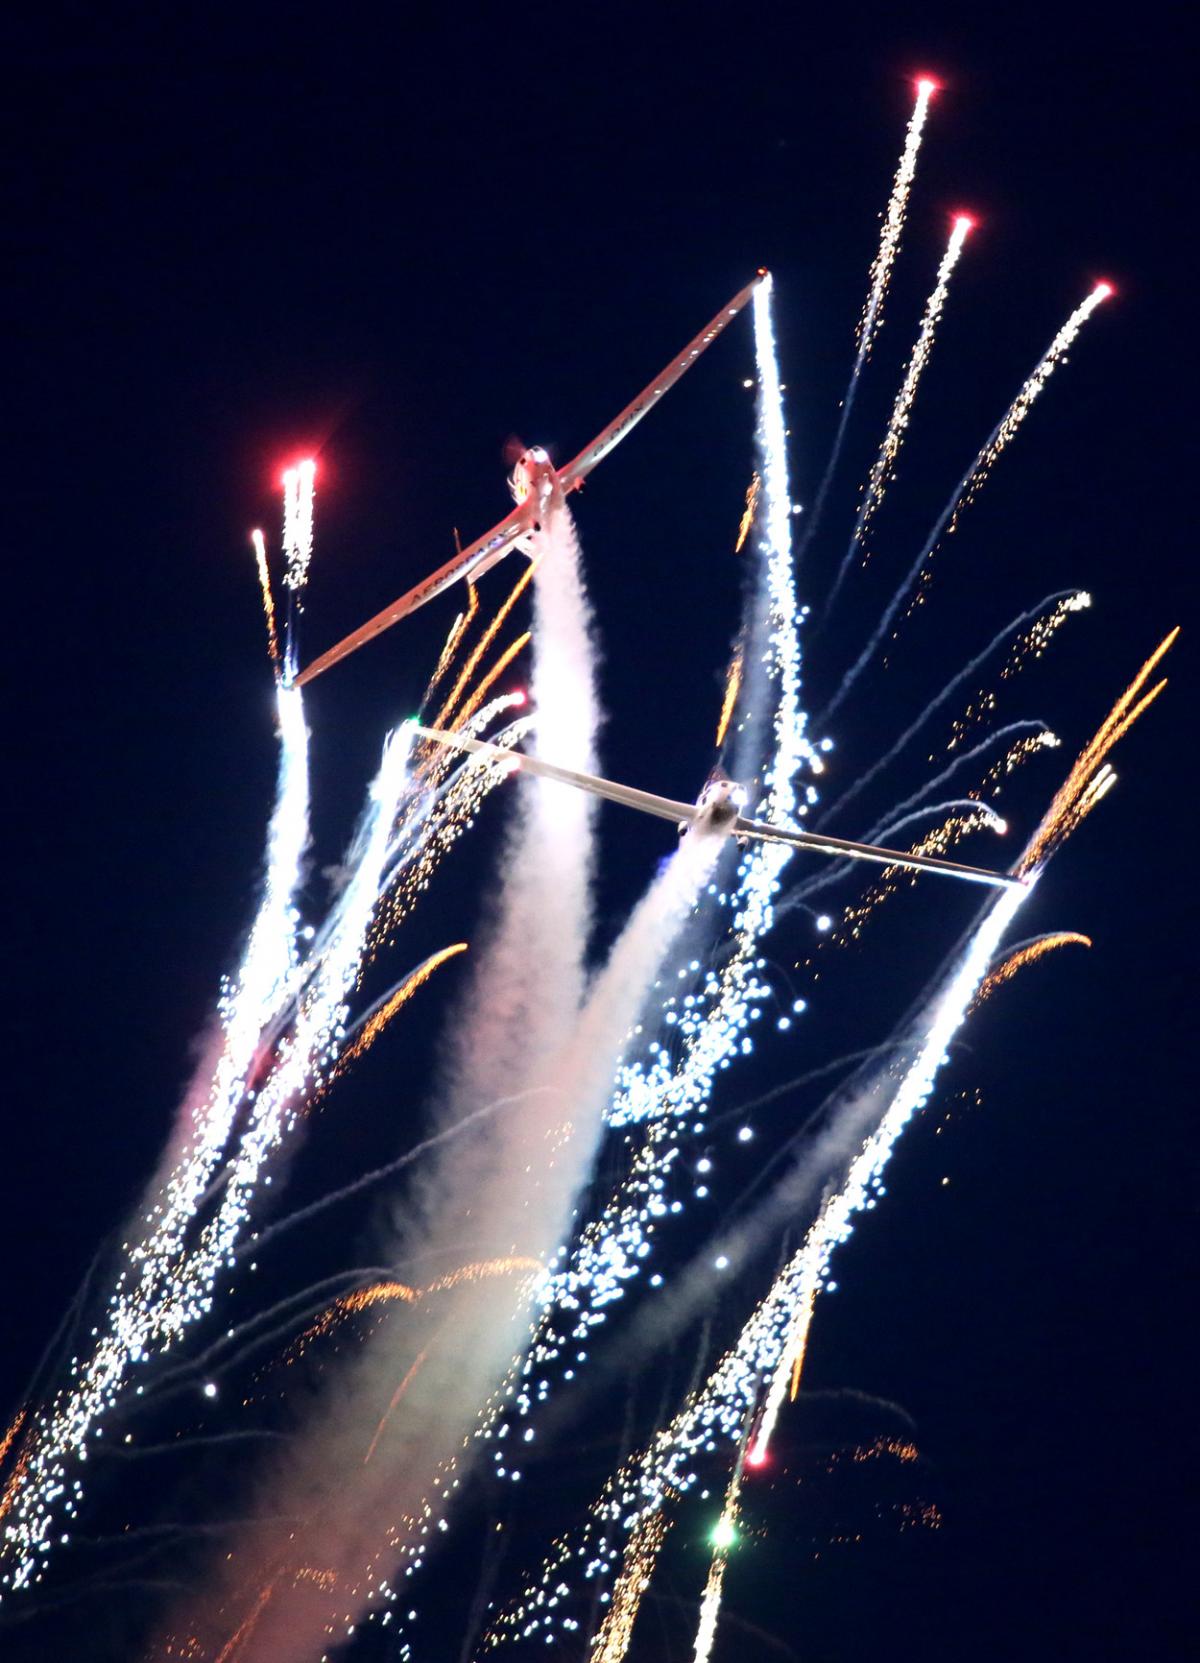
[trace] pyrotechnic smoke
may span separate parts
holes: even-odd
[[[690,838],[634,914],[585,1002],[584,959],[590,929],[593,803],[580,793],[538,779],[515,788],[515,827],[507,841],[495,915],[476,956],[471,986],[451,1025],[452,1051],[437,1122],[449,1129],[504,1094],[510,1103],[427,1172],[404,1206],[403,1242],[432,1264],[458,1262],[465,1232],[483,1255],[549,1262],[568,1222],[570,1204],[589,1167],[617,1059],[647,983],[716,853],[711,840]],[[442,1298],[374,1345],[337,1402],[336,1421],[311,1448],[305,1472],[282,1481],[320,1520],[321,1536],[336,1539],[338,1567],[358,1573],[378,1563],[380,1539],[391,1538],[391,1560],[420,1551],[420,1532],[412,1525],[437,1497],[438,1473],[455,1460],[482,1407],[520,1351],[530,1319],[528,1290],[443,1283]],[[537,753],[575,769],[594,770],[598,719],[593,648],[574,532],[564,504],[550,504],[532,552],[536,567],[533,689]],[[357,1599],[343,1578],[335,1596],[275,1576],[276,1593],[255,1634],[256,1656],[304,1656],[301,1636],[320,1633],[334,1612],[348,1622],[363,1599],[386,1585],[386,1575],[367,1575]],[[398,1375],[403,1384],[404,1416],[375,1424]],[[348,1485],[346,1475],[363,1467],[363,1448],[371,1450],[370,1471]]]

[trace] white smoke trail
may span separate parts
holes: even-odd
[[[399,1229],[407,1248],[450,1270],[461,1261],[461,1241],[469,1234],[477,1258],[547,1259],[556,1246],[593,1143],[587,1134],[588,1106],[577,1101],[582,1059],[566,1063],[585,991],[585,955],[591,926],[594,801],[584,794],[540,779],[515,787],[515,825],[506,842],[498,900],[484,942],[474,950],[472,983],[451,1022],[451,1052],[434,1127],[435,1159],[406,1200]],[[336,1412],[311,1433],[299,1469],[278,1474],[272,1491],[302,1492],[306,1510],[338,1541],[338,1562],[369,1595],[384,1587],[391,1563],[376,1578],[366,1573],[390,1538],[389,1561],[413,1546],[402,1519],[417,1517],[434,1485],[439,1464],[455,1455],[521,1344],[528,1302],[517,1291],[468,1283],[448,1291],[434,1314],[415,1312],[399,1334],[386,1330],[338,1392]],[[530,551],[537,567],[534,593],[533,742],[538,754],[577,770],[594,771],[599,709],[595,683],[595,653],[574,525],[561,499],[547,503]],[[300,1587],[277,1600],[262,1622],[263,1656],[305,1655],[300,1636],[321,1633],[331,1610],[359,1604],[344,1585],[335,1596]],[[379,1408],[406,1369],[397,1362],[397,1343],[424,1361],[406,1389],[403,1412],[380,1439]],[[449,1148],[440,1137],[474,1116],[478,1129]],[[348,1487],[354,1514],[329,1532],[329,1509],[340,1512]],[[346,1486],[369,1441],[373,1456],[359,1483]],[[479,1114],[501,1096],[511,1105],[502,1116]]]
[[[912,1057],[897,1083],[892,1067],[882,1067],[846,1097],[828,1125],[766,1207],[777,1226],[782,1206],[794,1207],[840,1167],[843,1175],[802,1246],[778,1277],[704,1387],[641,1456],[623,1467],[598,1501],[580,1538],[560,1543],[537,1579],[491,1631],[490,1645],[518,1636],[551,1642],[574,1628],[566,1580],[568,1564],[574,1560],[585,1579],[609,1576],[620,1559],[623,1542],[635,1539],[640,1525],[695,1486],[697,1461],[721,1441],[739,1444],[759,1403],[763,1380],[769,1381],[768,1402],[745,1457],[750,1467],[760,1463],[806,1327],[806,1312],[826,1280],[833,1251],[851,1234],[856,1216],[883,1191],[882,1177],[895,1144],[911,1119],[927,1102],[953,1036],[961,1024],[999,942],[1030,891],[1026,887],[1003,891],[982,919],[955,968],[913,1028]],[[716,1627],[722,1576],[712,1576],[701,1639],[707,1645]],[[618,1663],[623,1653],[607,1646],[604,1663]]]
[[[548,1391],[549,1369],[560,1357],[566,1339],[578,1346],[647,1261],[655,1231],[682,1203],[667,1199],[669,1169],[708,1104],[717,1074],[751,1049],[750,1022],[770,990],[761,972],[760,941],[773,925],[781,875],[791,853],[781,845],[758,845],[743,855],[728,896],[707,885],[691,928],[698,936],[729,927],[731,948],[719,972],[688,956],[692,934],[684,930],[674,974],[665,978],[666,992],[638,1025],[634,1036],[659,1033],[660,1023],[680,1042],[681,1051],[644,1039],[617,1072],[608,1119],[613,1128],[647,1122],[649,1130],[621,1184],[585,1226],[543,1286],[544,1314],[531,1354]],[[747,603],[745,669],[729,744],[743,781],[756,776],[762,785],[756,812],[782,824],[809,805],[797,803],[796,777],[803,767],[818,775],[823,764],[807,737],[807,719],[800,700],[799,616],[795,598],[784,408],[772,318],[773,285],[768,278],[755,291],[753,316],[759,404],[756,443],[761,496],[753,533],[758,575]],[[515,1405],[522,1418],[536,1405],[524,1392]],[[554,1319],[562,1311],[570,1315],[561,1327]],[[720,915],[728,907],[731,927]]]

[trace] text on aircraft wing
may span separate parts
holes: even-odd
[[[697,805],[675,801],[585,773],[563,768],[526,753],[498,746],[460,734],[432,728],[414,722],[409,725],[419,736],[499,762],[508,762],[516,769],[558,782],[674,823],[691,822],[697,815]]]
[[[888,849],[818,834],[781,828],[765,823],[739,817],[732,828],[735,836],[784,844],[825,854],[863,860],[920,871],[931,871],[997,887],[1015,887],[1022,885],[1022,880],[1009,875],[935,857]]]

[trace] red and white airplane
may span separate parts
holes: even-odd
[[[778,826],[745,817],[741,812],[747,801],[745,789],[718,769],[713,770],[694,805],[671,800],[595,776],[561,767],[527,754],[453,732],[426,727],[414,720],[406,725],[422,738],[505,765],[513,772],[521,771],[558,782],[677,824],[680,833],[734,837],[741,844],[751,841],[776,843],[841,858],[850,858],[917,871],[927,871],[997,887],[1024,887],[1024,880],[1011,875],[933,857]]]
[[[511,485],[517,502],[509,514],[488,532],[458,552],[448,562],[306,667],[296,679],[298,685],[306,684],[458,581],[478,578],[514,549],[527,549],[529,534],[539,528],[539,517],[546,510],[552,490],[568,493],[578,489],[597,465],[682,376],[708,346],[744,308],[768,273],[763,268],[620,414],[570,462],[556,470],[545,451],[536,446],[524,452],[515,467]]]

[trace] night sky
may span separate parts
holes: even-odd
[[[275,766],[271,689],[247,530],[277,524],[279,468],[310,450],[319,457],[316,563],[304,623],[304,657],[328,646],[505,512],[504,447],[512,434],[569,458],[761,264],[775,273],[796,497],[812,498],[832,439],[869,266],[918,71],[940,78],[888,314],[826,520],[799,576],[802,600],[827,590],[953,210],[977,215],[878,544],[903,569],[977,447],[1068,311],[1101,276],[1117,285],[938,563],[929,606],[833,725],[843,786],[893,738],[902,719],[1024,605],[1077,584],[1096,601],[1005,696],[1004,717],[1043,716],[1065,739],[1003,801],[1025,833],[1117,693],[1186,607],[1194,538],[1187,488],[1195,423],[1182,48],[1165,14],[1111,31],[1004,9],[947,27],[769,9],[639,12],[610,7],[398,15],[279,15],[269,25],[149,14],[135,27],[75,9],[7,28],[5,577],[7,586],[6,1039],[0,1420],[6,1421],[98,1243],[136,1199],[161,1149],[200,1034],[251,913]],[[988,1003],[896,1162],[887,1199],[838,1260],[839,1293],[819,1308],[807,1377],[815,1406],[796,1415],[731,1588],[718,1660],[1182,1658],[1189,1626],[1186,1475],[1194,1465],[1194,1092],[1181,1052],[1193,981],[1187,630],[1165,696],[1115,756],[1121,784],[1055,863],[1028,909],[1028,929],[1082,929],[1096,942],[1030,969]],[[605,765],[613,777],[688,799],[703,780],[739,594],[731,544],[751,460],[750,331],[739,323],[590,483],[576,509],[604,649]],[[316,865],[339,857],[387,728],[414,708],[456,605],[450,596],[313,687]],[[833,971],[825,1046],[853,1043],[851,1017],[886,1031],[971,914],[926,886],[900,926]],[[858,1393],[884,1402],[865,1435],[914,1426],[922,1470],[842,1483],[827,1461]],[[495,812],[414,927],[412,958],[470,929],[495,849]],[[348,1176],[395,1150],[373,1111],[394,1093],[399,1046],[353,1084],[328,1157]],[[610,938],[665,847],[658,829],[605,817],[600,929]],[[133,1657],[113,1597],[76,1626],[0,1628],[0,1657]],[[869,631],[889,586],[869,574],[807,653],[805,683],[820,710]],[[680,1546],[632,1657],[685,1658],[706,1560]],[[747,1095],[807,1068],[803,1026],[756,1062]],[[906,1533],[879,1521],[916,1500],[936,1502],[941,1528]],[[802,964],[816,939],[803,918],[781,927],[776,957]],[[456,1659],[458,1639],[427,1629],[419,1657]],[[920,746],[894,780],[896,797],[920,783]],[[956,908],[938,939],[922,909]]]

